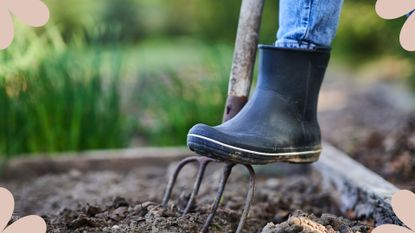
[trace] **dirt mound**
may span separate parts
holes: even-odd
[[[279,224],[269,223],[265,226],[261,233],[333,233],[368,232],[372,228],[367,225],[363,225],[357,222],[348,220],[348,219],[329,214],[322,214],[320,218],[297,211],[297,212],[290,216],[288,220],[284,222]]]

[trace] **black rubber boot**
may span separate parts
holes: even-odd
[[[212,127],[202,124],[198,124],[191,128],[188,134],[187,141],[188,147],[199,154],[221,160],[238,163],[249,164],[263,164],[277,162],[304,163],[310,163],[318,160],[321,150],[321,135],[317,117],[317,103],[320,88],[330,56],[330,49],[320,49],[312,50],[279,48],[271,46],[259,45],[259,73],[257,86],[254,94],[241,111],[234,118],[218,126]]]

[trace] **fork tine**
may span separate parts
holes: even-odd
[[[231,173],[232,169],[235,164],[227,163],[224,168],[218,191],[213,204],[211,208],[211,212],[205,222],[202,228],[201,233],[207,233],[208,231],[209,226],[213,219],[219,205],[221,199],[223,195],[224,190],[228,179]]]
[[[207,166],[212,160],[207,158],[201,157],[196,160],[199,162],[199,168],[198,172],[193,188],[191,195],[188,201],[185,209],[183,213],[183,215],[187,214],[193,205],[194,203],[194,201],[199,191],[200,186],[204,176],[205,171]]]
[[[247,195],[243,212],[237,229],[235,233],[241,233],[248,216],[254,195],[255,191],[255,181],[256,175],[254,170],[252,166],[250,165],[242,165],[246,167],[249,173],[250,178],[249,179],[249,189]]]
[[[167,206],[167,204],[169,200],[175,183],[180,172],[185,165],[191,162],[193,162],[197,161],[198,157],[199,156],[194,156],[183,159],[179,162],[174,171],[172,176],[170,178],[163,197],[162,206]]]
[[[162,206],[166,206],[171,195],[174,186],[178,176],[183,167],[189,163],[194,162],[198,162],[199,164],[197,176],[193,187],[191,195],[186,205],[183,215],[188,213],[193,205],[196,197],[199,191],[207,166],[211,162],[221,162],[216,160],[204,157],[195,156],[184,159],[179,162],[170,178],[164,194]],[[207,233],[219,206],[222,197],[229,177],[231,173],[233,168],[237,164],[230,163],[226,163],[224,168],[217,193],[214,201],[211,208],[211,211],[206,220],[200,232],[203,233]],[[255,179],[256,175],[254,170],[251,165],[243,165],[248,171],[250,176],[249,181],[249,186],[244,207],[239,224],[235,233],[241,233],[244,226],[246,222],[250,209],[254,195],[255,189]]]

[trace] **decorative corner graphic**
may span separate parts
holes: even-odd
[[[47,228],[45,221],[41,217],[34,215],[27,216],[20,219],[8,226],[7,225],[11,218],[14,210],[14,199],[12,194],[6,189],[0,187],[0,233],[28,233],[26,232],[34,233],[46,233]]]
[[[410,191],[406,190],[401,190],[393,195],[391,204],[393,210],[396,215],[405,225],[409,227],[409,229],[405,227],[389,224],[382,225],[373,229],[372,233],[415,233],[415,220],[414,216],[415,210],[415,194]]]
[[[39,27],[44,25],[48,22],[49,18],[49,10],[47,6],[40,0],[0,0],[0,49],[5,49],[12,43],[14,35],[14,29],[13,20],[11,14],[15,16],[26,24],[33,27]]]
[[[377,0],[376,5],[376,11],[379,16],[385,19],[394,19],[410,14],[408,18],[402,28],[400,34],[400,43],[403,48],[408,51],[415,51],[415,14],[411,14],[415,9],[415,0]]]

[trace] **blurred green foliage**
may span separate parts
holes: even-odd
[[[225,43],[232,45],[235,38],[240,5],[241,0],[229,0],[225,1],[219,0],[195,0],[191,1],[179,0],[164,1],[160,0],[122,0],[122,4],[108,0],[103,0],[86,4],[80,0],[72,0],[69,4],[48,0],[48,4],[52,7],[52,18],[61,28],[64,35],[83,30],[95,31],[102,36],[104,41],[109,37],[134,43],[155,38],[169,38],[173,40],[177,37],[191,37],[196,40],[202,41],[206,44]],[[413,54],[402,49],[399,43],[399,33],[406,17],[394,20],[384,20],[377,16],[374,8],[376,0],[361,1],[357,0],[349,0],[344,2],[338,33],[333,45],[333,56],[334,60],[341,62],[355,69],[368,63],[373,63],[385,56],[408,61],[413,65]],[[260,43],[271,44],[275,39],[276,31],[278,27],[278,0],[265,0],[264,13],[261,28]],[[410,64],[410,75],[405,75],[411,83],[415,83],[415,71]],[[67,4],[69,7],[62,7],[62,4]]]
[[[54,23],[60,26],[60,29],[65,36],[84,30],[99,32],[102,37],[117,37],[129,42],[136,42],[156,37],[162,37],[166,38],[178,36],[188,36],[210,43],[219,42],[234,43],[239,14],[240,0],[212,0],[208,1],[202,0],[173,0],[169,1],[159,0],[123,0],[119,1],[103,0],[85,3],[81,0],[73,0],[69,2],[62,2],[47,0],[47,4],[51,9],[51,18]],[[277,8],[278,2],[268,0],[264,9],[264,19],[262,25],[261,38],[271,44],[275,37],[275,32],[277,28]]]
[[[240,0],[173,0],[169,1],[157,0],[86,1],[81,0],[63,1],[45,0],[51,11],[51,20],[46,27],[32,30],[24,26],[17,26],[15,40],[8,50],[0,51],[0,148],[0,154],[10,155],[24,153],[90,149],[95,148],[114,148],[132,145],[184,145],[187,130],[195,123],[217,124],[221,121],[239,12]],[[403,50],[399,44],[399,32],[405,18],[387,21],[378,17],[374,10],[375,1],[347,0],[344,4],[337,37],[333,45],[333,60],[355,69],[386,57],[403,61],[409,71],[399,73],[400,66],[396,69],[399,77],[405,76],[415,88],[412,54]],[[260,38],[261,43],[271,44],[274,40],[278,24],[278,0],[266,0]]]
[[[111,50],[106,55],[100,47],[86,48],[80,42],[66,45],[53,28],[39,37],[29,31],[19,31],[26,36],[16,38],[14,46],[0,53],[0,61],[7,65],[0,70],[0,153],[8,155],[31,152],[47,152],[90,149],[111,147],[112,148],[125,146],[125,137],[124,120],[120,110],[119,79],[120,73],[120,63],[116,62],[118,54],[117,50]]]
[[[385,20],[376,15],[374,8],[376,0],[365,1],[353,0],[347,0],[344,4],[336,38],[333,45],[334,51],[336,55],[346,60],[346,62],[354,65],[358,65],[386,55],[404,55],[409,53],[401,48],[399,42],[399,33],[405,19],[405,17],[395,20]]]
[[[184,56],[188,58],[193,54],[199,57],[198,61],[187,59],[186,63],[180,64],[170,64],[158,65],[159,69],[141,69],[135,91],[133,102],[138,106],[139,112],[133,115],[139,116],[139,131],[142,132],[148,143],[155,145],[182,145],[186,140],[187,131],[195,124],[202,122],[212,125],[220,124],[222,118],[227,90],[227,85],[228,81],[227,77],[230,67],[230,63],[232,52],[229,46],[225,46],[217,45],[208,47],[201,44],[193,43],[192,47],[198,50],[192,52],[188,51]],[[186,42],[186,45],[180,44],[171,52],[176,52],[176,59],[181,52],[186,51],[183,47],[192,42]],[[152,55],[167,57],[166,52],[160,52]],[[157,44],[168,51],[168,45],[159,43]]]

